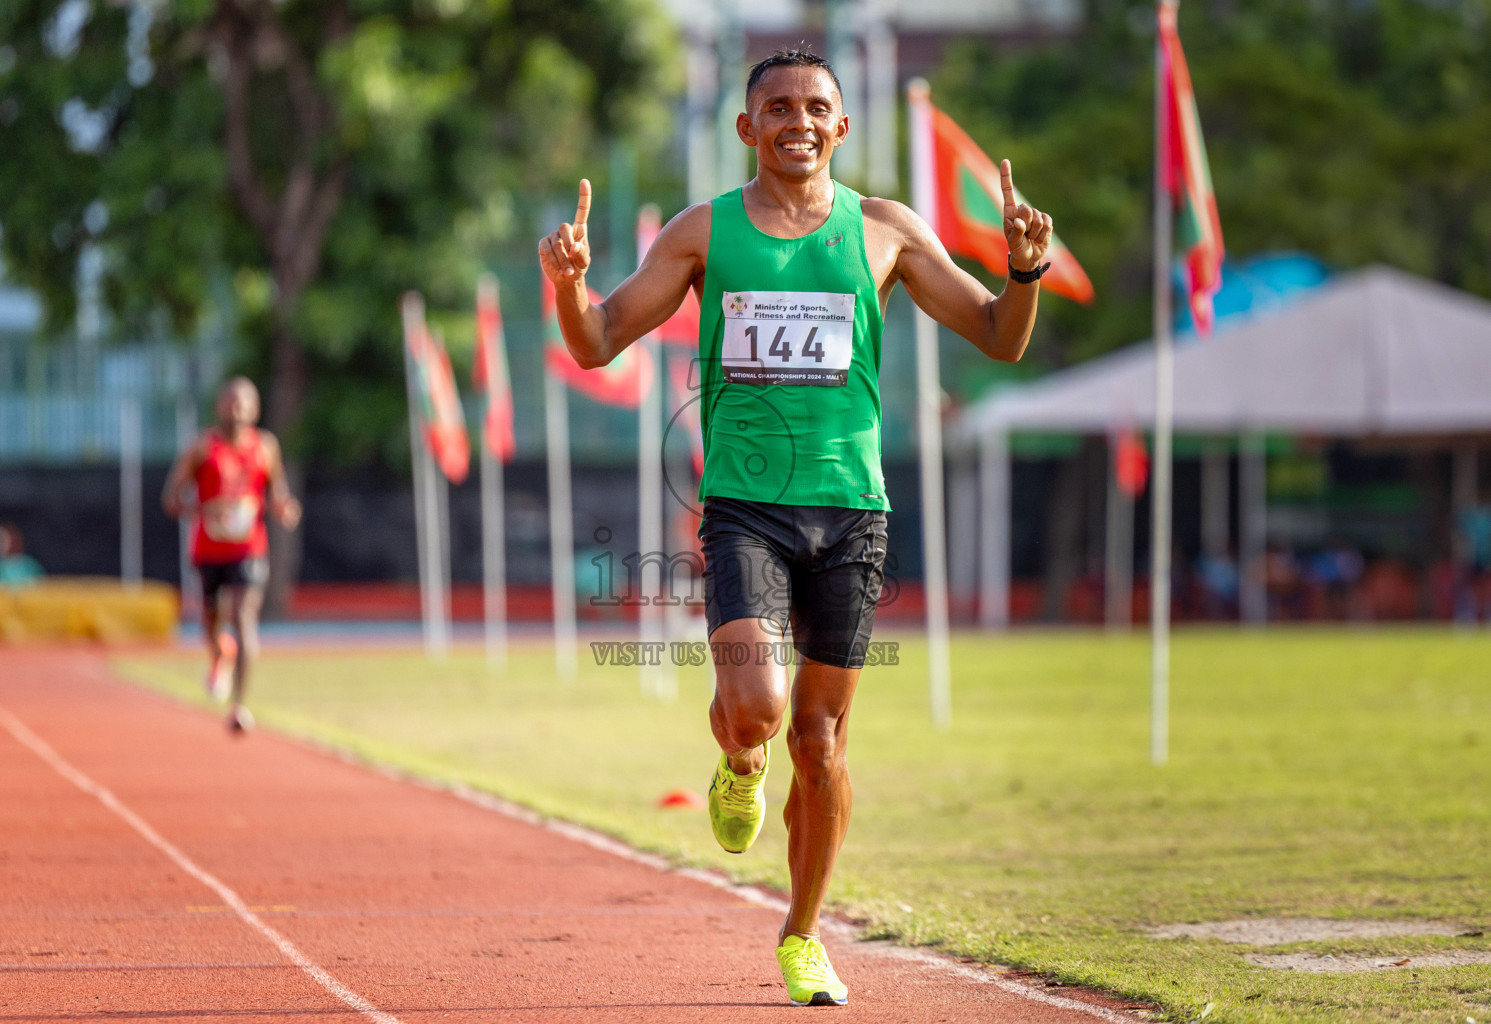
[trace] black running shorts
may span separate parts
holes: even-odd
[[[790,624],[794,646],[799,654],[819,663],[848,668],[862,668],[882,587],[887,533],[885,512],[837,507],[776,504],[712,496],[706,499],[699,535],[703,546],[706,613],[710,633],[726,622],[745,617],[767,618],[783,628]]]
[[[201,582],[204,601],[213,603],[223,587],[264,588],[268,578],[268,560],[261,557],[226,563],[205,563],[196,566]]]

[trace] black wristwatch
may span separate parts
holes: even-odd
[[[1009,280],[1025,284],[1037,282],[1051,266],[1050,261],[1029,271],[1020,271],[1015,269],[1012,264],[1012,258],[1007,256],[1007,268]]]

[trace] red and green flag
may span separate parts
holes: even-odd
[[[463,483],[469,473],[470,447],[464,416],[448,354],[439,338],[430,332],[424,320],[422,300],[413,296],[406,298],[405,341],[420,421],[426,442],[439,467],[449,480],[457,484]]]
[[[476,321],[476,347],[472,373],[474,386],[485,396],[482,436],[489,452],[504,463],[511,462],[515,455],[514,411],[496,279],[486,275],[478,286]]]
[[[1178,34],[1176,3],[1161,0],[1158,13],[1161,96],[1158,108],[1160,151],[1158,174],[1174,205],[1176,240],[1184,256],[1186,285],[1192,317],[1200,333],[1209,334],[1213,324],[1213,297],[1220,288],[1224,247],[1215,196],[1190,76]]]
[[[913,91],[913,146],[912,159],[917,178],[923,183],[916,205],[950,253],[978,260],[991,272],[1003,277],[1007,272],[1008,245],[1003,229],[1003,192],[998,167],[954,121],[931,103],[925,92]],[[1091,301],[1095,293],[1087,275],[1067,246],[1053,233],[1046,257],[1052,265],[1041,282],[1044,289],[1085,304]],[[1016,202],[1028,203],[1024,196],[1016,189]]]
[[[650,354],[645,347],[637,345],[628,346],[606,366],[590,369],[581,368],[568,351],[559,328],[553,285],[545,275],[542,284],[542,302],[546,369],[568,386],[592,399],[606,404],[628,408],[637,408],[654,381],[655,367]],[[603,298],[592,290],[589,294],[591,304],[598,305]]]

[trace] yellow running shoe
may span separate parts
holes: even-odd
[[[792,934],[775,951],[791,1003],[797,1006],[814,1006],[845,1005],[848,1001],[848,989],[837,976],[820,941],[816,938]]]
[[[768,765],[764,763],[761,771],[743,775],[737,774],[730,769],[727,756],[722,753],[720,762],[714,774],[708,793],[708,807],[713,833],[719,844],[726,852],[743,853],[750,847],[760,832],[765,816],[763,785]],[[764,748],[769,762],[769,744]]]

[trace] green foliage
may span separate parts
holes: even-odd
[[[643,148],[659,143],[659,120],[645,111],[667,99],[670,36],[645,0],[185,0],[124,4],[79,0],[13,0],[0,8],[0,220],[9,274],[44,295],[53,332],[71,324],[79,255],[90,245],[105,254],[105,294],[119,333],[191,332],[217,295],[225,298],[244,344],[240,366],[279,385],[266,393],[272,422],[300,425],[291,446],[313,456],[353,460],[375,458],[400,442],[403,393],[397,296],[409,287],[423,290],[434,312],[459,309],[469,321],[476,277],[486,264],[532,242],[521,196],[578,177],[579,168],[602,164],[608,137],[640,138]],[[241,127],[244,147],[234,151],[235,126]]]
[[[1491,7],[1483,0],[1189,0],[1181,5],[1181,31],[1200,109],[1227,248],[1232,258],[1281,248],[1308,251],[1342,268],[1382,261],[1491,297],[1491,70]],[[1044,303],[1033,358],[1060,366],[1150,335],[1154,3],[1149,0],[1089,0],[1086,23],[1077,37],[1011,53],[970,42],[956,50],[934,78],[934,98],[997,158],[1009,156],[1024,191],[1056,218],[1057,230],[1089,272],[1098,294],[1091,308],[1053,299]]]

